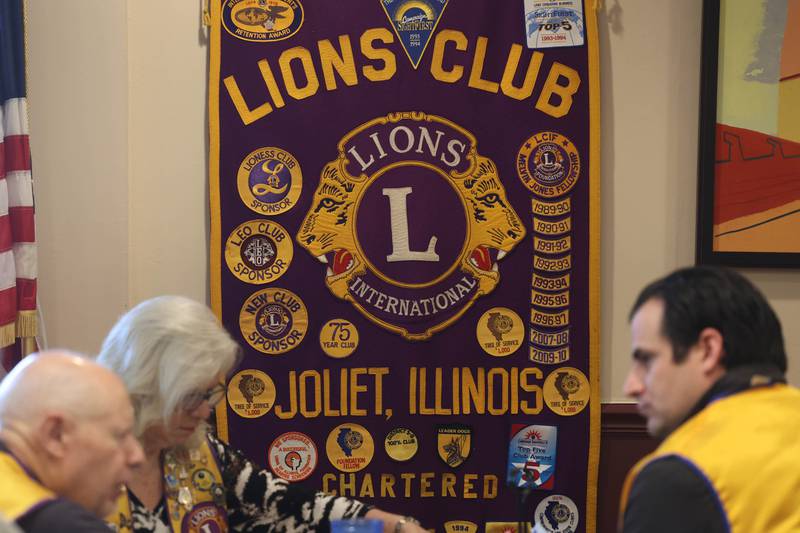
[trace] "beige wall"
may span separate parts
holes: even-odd
[[[40,301],[44,310],[50,344],[95,352],[110,324],[128,307],[155,294],[176,293],[206,301],[208,292],[205,115],[205,42],[200,26],[199,0],[174,2],[159,0],[70,0],[70,25],[58,13],[64,0],[29,0],[29,69],[32,140],[40,249]],[[602,84],[602,400],[624,400],[621,389],[629,358],[627,310],[638,289],[656,276],[694,261],[694,244],[701,1],[697,0],[604,0],[600,20]],[[794,383],[800,383],[800,332],[791,326],[800,316],[800,272],[747,271],[772,301],[784,324]]]

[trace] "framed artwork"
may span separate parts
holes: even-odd
[[[800,267],[800,0],[704,0],[703,19],[697,238],[696,258],[698,263],[754,267]]]

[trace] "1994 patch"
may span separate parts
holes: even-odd
[[[288,290],[279,288],[268,288],[255,293],[246,300],[240,311],[239,324],[242,335],[249,345],[260,352],[271,355],[275,355],[287,352],[300,344],[305,336],[308,326],[308,314],[306,306],[299,296]]]
[[[232,231],[225,244],[225,259],[230,272],[240,280],[247,283],[261,285],[273,282],[282,276],[288,269],[293,257],[293,245],[292,240],[287,231],[277,223],[265,220],[250,220],[240,225]]]
[[[571,190],[577,182],[581,171],[581,162],[577,149],[570,139],[556,132],[541,132],[533,135],[525,141],[519,151],[517,158],[517,173],[523,184],[532,192],[542,197],[551,198],[562,196]]]
[[[304,16],[303,7],[299,0],[226,0],[222,7],[222,20],[223,26],[230,34],[239,39],[254,42],[270,42],[284,40],[295,34],[303,24]]]
[[[275,147],[264,147],[255,150],[246,156],[240,165],[237,175],[237,185],[240,197],[247,207],[257,213],[265,215],[276,215],[287,211],[295,205],[300,195],[302,188],[302,173],[299,163],[293,155],[286,151]]]

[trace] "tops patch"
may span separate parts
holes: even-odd
[[[304,13],[302,5],[299,0],[227,0],[222,7],[222,22],[224,27],[230,34],[239,39],[254,42],[272,42],[286,39],[297,33],[304,21]]]

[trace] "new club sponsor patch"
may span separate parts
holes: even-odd
[[[554,484],[556,465],[557,435],[557,428],[553,426],[513,424],[511,430],[511,439],[509,443],[507,474],[507,485],[518,488],[551,489]]]
[[[451,468],[455,468],[463,464],[469,456],[471,451],[471,447],[472,429],[466,425],[458,424],[450,424],[437,426],[437,449],[439,457]]]
[[[281,435],[274,440],[268,449],[268,462],[273,473],[283,479],[291,482],[304,480],[310,476],[316,467],[318,459],[317,448],[310,437],[300,432],[292,431]]]
[[[296,237],[297,243],[326,266],[325,283],[333,295],[350,302],[373,323],[413,340],[424,340],[459,319],[479,296],[491,293],[500,280],[499,261],[521,242],[527,230],[508,201],[500,173],[493,162],[479,154],[475,135],[445,118],[417,112],[401,112],[374,119],[345,134],[338,144],[339,157],[325,165],[309,208]]]
[[[461,520],[452,520],[444,523],[444,527],[445,533],[477,533],[478,524],[469,521]]]
[[[300,166],[296,158],[287,151],[274,147],[264,147],[253,151],[244,158],[239,167],[237,175],[237,187],[241,199],[248,208],[257,213],[264,215],[275,215],[286,212],[296,204],[302,189],[302,174]]]
[[[556,132],[541,132],[533,135],[524,142],[518,153],[517,160],[517,169],[518,175],[523,184],[532,192],[544,198],[554,198],[562,196],[571,190],[576,184],[581,172],[581,163],[578,151],[570,139]]]
[[[259,370],[249,369],[238,372],[228,381],[227,396],[228,403],[232,410],[242,417],[247,418],[258,418],[269,412],[275,403],[276,393],[276,388],[272,379],[265,373]]]
[[[521,346],[525,335],[525,324],[516,312],[504,307],[495,307],[487,311],[479,318],[476,328],[476,334],[478,342],[483,350],[490,355],[500,357],[511,355]]]
[[[543,395],[546,404],[553,412],[562,416],[572,416],[578,414],[589,404],[590,396],[590,387],[589,382],[585,374],[576,368],[568,367],[562,367],[551,372],[545,380],[543,387]]]
[[[222,20],[223,26],[230,34],[239,39],[254,42],[270,42],[284,40],[295,34],[303,24],[304,16],[303,7],[299,0],[224,0],[222,7]]]
[[[579,46],[584,44],[584,29],[582,0],[524,0],[526,38],[528,48],[535,49],[571,46]]]
[[[385,451],[389,457],[397,461],[406,461],[411,459],[417,452],[419,448],[419,443],[417,437],[413,431],[407,428],[402,427],[393,429],[386,436],[384,442]]]
[[[226,518],[227,514],[225,510],[213,502],[203,502],[193,507],[184,517],[181,524],[181,533],[223,533],[228,531],[228,527]]]
[[[291,238],[284,228],[278,224],[267,220],[252,220],[243,223],[233,230],[226,241],[225,250],[225,259],[230,272],[240,280],[248,283],[260,285],[270,283],[281,277],[288,269],[293,257],[293,243]]]
[[[535,526],[531,533],[576,533],[579,521],[579,516],[577,507],[573,501],[568,497],[563,495],[550,495],[545,498],[537,505],[535,513]]]
[[[328,459],[335,468],[343,472],[356,472],[365,468],[373,458],[374,452],[374,442],[372,436],[363,426],[356,424],[340,424],[329,433],[326,443],[326,451]]]
[[[381,4],[405,51],[415,70],[416,69],[447,4],[448,0],[381,0]]]
[[[243,337],[251,347],[265,354],[274,355],[284,353],[298,346],[305,336],[308,325],[308,314],[307,309],[300,297],[290,291],[280,288],[268,288],[255,293],[246,300],[240,311],[239,318],[240,329]]]
[[[320,331],[320,344],[323,351],[329,356],[333,358],[345,358],[351,355],[359,345],[359,336],[358,331],[354,324],[344,319],[332,319],[325,323]]]

